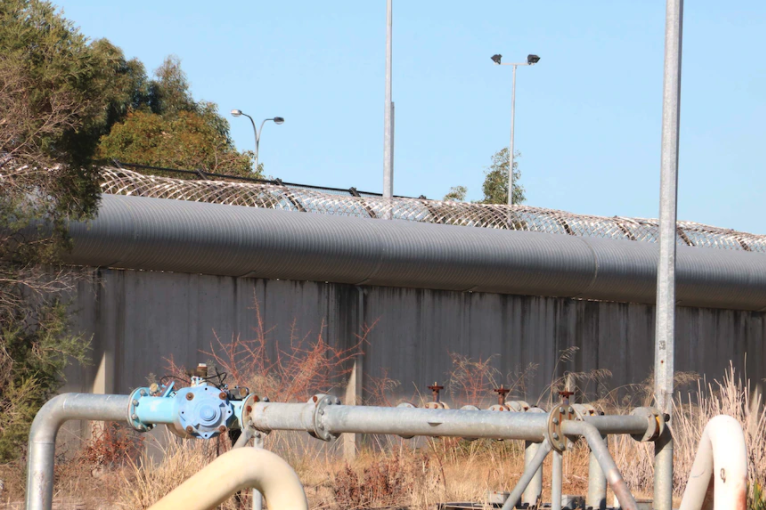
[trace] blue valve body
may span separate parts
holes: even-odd
[[[129,414],[131,424],[139,431],[151,430],[156,424],[166,424],[180,435],[204,439],[212,438],[229,428],[240,428],[243,408],[242,401],[230,401],[226,393],[207,383],[197,385],[170,392],[164,392],[163,396],[150,396],[148,388],[138,388],[132,393]]]

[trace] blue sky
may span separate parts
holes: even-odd
[[[394,1],[394,98],[396,105],[395,194],[441,198],[452,185],[467,185],[470,199],[479,199],[484,172],[493,153],[509,143],[511,68],[494,66],[488,57],[501,52],[505,61],[524,60],[529,52],[542,56],[538,66],[519,69],[517,81],[516,142],[529,204],[587,214],[651,217],[658,216],[660,137],[665,2],[658,0],[544,1]],[[287,118],[284,126],[266,125],[261,142],[261,158],[268,174],[295,182],[378,191],[382,190],[385,29],[385,0],[317,2],[301,1],[259,2],[57,0],[66,15],[90,38],[106,37],[153,71],[169,53],[180,56],[196,97],[216,102],[223,113],[237,107],[260,119],[277,115]],[[685,8],[679,196],[679,218],[765,234],[766,146],[766,2],[755,0],[732,2],[687,0]],[[230,119],[238,149],[253,149],[252,129],[247,119]]]

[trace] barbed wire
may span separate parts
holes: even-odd
[[[122,168],[106,167],[102,173],[102,193],[150,197],[303,212],[328,215],[378,219],[389,217],[398,220],[471,227],[551,233],[578,236],[628,240],[655,243],[659,241],[658,220],[651,219],[581,215],[555,210],[519,205],[495,205],[396,197],[389,199],[378,196],[353,196],[323,191],[295,184],[285,185],[217,180],[189,180],[143,174]],[[682,245],[766,253],[766,236],[740,232],[687,221],[678,221],[677,244]]]

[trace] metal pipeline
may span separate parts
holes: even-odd
[[[747,475],[747,453],[744,434],[740,425],[733,417],[721,415],[710,420],[704,429],[679,510],[699,510],[703,509],[726,510],[746,510]]]
[[[57,433],[62,424],[69,420],[118,421],[126,421],[128,417],[129,395],[102,395],[69,393],[57,396],[46,403],[37,414],[31,426],[29,441],[26,502],[26,510],[50,510],[52,503],[55,444]]]
[[[561,452],[555,451],[553,453],[551,485],[551,510],[561,510],[562,506],[562,496],[563,474],[563,456]]]
[[[605,510],[607,499],[607,480],[595,453],[591,450],[589,458],[588,491],[586,501],[586,508],[591,508],[595,510]],[[608,450],[608,444],[607,437],[602,435],[602,437]]]
[[[522,495],[521,504],[528,507],[535,506],[542,493],[543,477],[543,470],[541,465],[528,483]],[[542,444],[536,442],[526,441],[524,459],[525,467],[531,465],[535,460],[538,452]]]
[[[550,444],[546,438],[540,445],[531,461],[527,464],[521,477],[502,507],[502,510],[512,510],[521,497],[522,494],[541,468],[546,457],[552,449]]]
[[[308,510],[308,505],[304,491],[298,476],[288,463],[275,454],[263,449],[249,448],[238,448],[221,455],[151,507],[150,510],[206,510],[213,509],[237,492],[249,488],[257,489],[264,497],[270,508],[282,510]]]
[[[566,421],[562,423],[562,430],[565,435],[570,436],[581,436],[585,438],[591,450],[596,457],[607,480],[618,500],[622,509],[627,510],[637,510],[637,505],[614,461],[611,456],[598,428],[592,424],[586,422]]]
[[[360,406],[328,405],[318,408],[316,403],[298,404],[270,403],[260,402],[254,405],[250,417],[256,429],[266,432],[273,430],[302,430],[328,440],[342,433],[386,434],[407,436],[456,437],[509,439],[542,442],[547,425],[547,414],[462,410],[399,408]]]

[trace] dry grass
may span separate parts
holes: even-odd
[[[283,456],[297,471],[304,485],[312,509],[394,508],[431,509],[435,503],[447,501],[484,501],[489,491],[510,490],[523,470],[523,443],[517,441],[465,440],[451,438],[403,440],[395,437],[368,436],[356,459],[351,465],[340,459],[340,442],[324,444],[302,433],[280,432],[267,435],[265,447]],[[57,463],[56,498],[72,498],[87,508],[147,508],[230,447],[228,439],[186,442],[170,435],[160,443],[145,444],[156,452],[137,455],[135,439],[109,427],[89,442],[81,453]],[[338,389],[350,369],[350,362],[361,353],[370,329],[363,331],[355,345],[340,350],[324,340],[322,324],[314,335],[298,335],[292,326],[286,346],[270,339],[272,331],[264,328],[256,302],[257,327],[252,341],[237,337],[226,343],[217,339],[206,354],[218,370],[228,372],[236,384],[248,386],[258,395],[267,395],[275,401],[305,401],[313,394]],[[738,419],[745,431],[750,459],[751,487],[766,477],[766,412],[760,395],[754,394],[747,381],[742,381],[731,367],[723,380],[706,383],[693,374],[677,374],[677,387],[692,386],[692,390],[677,394],[673,419],[676,442],[676,494],[681,495],[703,428],[712,416],[725,413]],[[608,370],[569,374],[564,370],[576,354],[576,348],[562,351],[554,373],[565,373],[561,378],[552,377],[550,385],[537,403],[546,408],[557,399],[558,392],[568,382],[577,386],[576,400],[589,401],[606,412],[624,414],[637,405],[651,405],[652,378],[640,384],[608,391]],[[446,395],[454,406],[469,404],[485,407],[497,400],[492,390],[502,385],[512,390],[510,397],[524,399],[528,377],[537,367],[529,366],[510,374],[502,374],[491,365],[492,358],[475,360],[452,354],[453,369],[445,381]],[[619,435],[610,439],[610,448],[628,484],[636,495],[651,495],[653,483],[653,445]],[[585,494],[587,490],[588,448],[579,440],[564,456],[564,494]],[[384,375],[371,381],[366,390],[369,404],[395,405],[399,384]],[[6,484],[0,502],[22,499],[24,486],[23,465],[0,466],[0,477]],[[550,458],[544,466],[544,501],[550,497]],[[237,501],[233,498],[223,506],[226,510],[249,505],[246,495]],[[182,383],[184,372],[170,361],[170,369]],[[422,402],[431,398],[415,392],[411,401]]]

